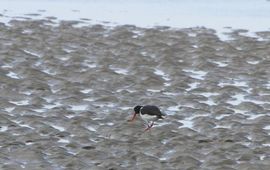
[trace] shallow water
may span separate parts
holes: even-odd
[[[239,29],[230,34],[233,39],[225,41],[220,40],[213,30],[204,28],[170,29],[166,27],[152,28],[142,28],[128,25],[111,27],[100,25],[91,25],[87,27],[75,27],[71,21],[61,21],[58,26],[52,26],[50,19],[22,21],[12,20],[8,25],[0,24],[0,73],[1,112],[0,117],[0,169],[133,169],[154,169],[246,169],[252,167],[256,169],[268,169],[270,156],[269,138],[270,102],[269,31],[257,33],[260,39],[242,35]],[[131,124],[127,122],[132,113],[132,109],[136,104],[157,104],[167,116],[162,120],[148,133],[143,133],[144,125],[140,119]]]

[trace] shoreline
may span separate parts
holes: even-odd
[[[30,13],[22,16],[16,16],[12,17],[3,15],[1,16],[0,14],[0,23],[2,23],[6,25],[6,26],[10,26],[11,21],[12,22],[21,21],[29,21],[27,22],[36,21],[46,21],[48,25],[56,27],[60,25],[63,22],[71,24],[72,26],[76,28],[85,27],[90,27],[96,25],[100,25],[109,29],[116,27],[128,26],[135,27],[143,29],[158,29],[162,28],[170,30],[180,30],[191,29],[189,30],[198,29],[205,29],[212,30],[212,32],[218,36],[220,40],[224,41],[228,41],[233,40],[232,35],[236,32],[237,32],[243,36],[249,37],[252,38],[257,38],[260,42],[260,40],[264,40],[257,34],[261,34],[261,33],[270,31],[270,29],[252,31],[248,29],[241,29],[243,28],[235,29],[227,26],[217,30],[212,28],[202,26],[192,27],[186,27],[182,28],[176,27],[172,27],[164,25],[159,25],[148,27],[142,27],[130,24],[119,24],[110,22],[102,21],[98,21],[94,22],[93,20],[86,18],[81,18],[78,20],[61,20],[56,17],[52,16],[48,16],[44,17],[40,14],[36,13]],[[7,19],[1,21],[1,17]]]
[[[117,0],[113,2],[106,0],[95,1],[93,0],[86,1],[82,0],[65,2],[64,0],[55,1],[43,0],[37,2],[33,0],[26,0],[22,1],[18,0],[4,0],[0,2],[0,14],[11,17],[18,16],[32,17],[34,19],[41,19],[50,16],[57,18],[57,20],[79,20],[83,18],[91,20],[92,24],[105,23],[116,25],[134,25],[138,27],[144,27],[167,26],[175,28],[205,27],[217,30],[218,33],[226,30],[225,27],[230,27],[233,29],[246,29],[251,32],[264,31],[268,31],[270,28],[269,22],[270,14],[270,2],[264,1],[257,1],[253,0],[247,1],[242,0],[236,1],[229,1],[219,0],[215,1],[211,0],[203,0],[199,2],[185,1],[178,1],[172,0],[164,2],[159,0],[152,0],[146,2],[142,0],[134,1],[129,1]],[[0,21],[4,22],[8,22],[9,18],[0,17]],[[26,14],[35,14],[33,15],[24,15]]]

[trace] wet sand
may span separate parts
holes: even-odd
[[[270,68],[270,31],[257,32],[255,37],[245,36],[246,30],[234,30],[229,34],[229,41],[221,41],[214,30],[205,28],[172,29],[168,27],[142,28],[130,25],[110,27],[102,25],[95,25],[76,27],[77,21],[63,21],[56,25],[53,20],[45,19],[43,20],[12,20],[8,25],[0,24],[0,91],[1,95],[0,134],[0,169],[124,169],[189,169],[200,169],[207,170],[211,169],[228,170],[269,169],[270,165]],[[144,126],[141,120],[132,123],[126,122],[132,116],[132,108],[139,104],[154,104],[160,106],[161,110],[167,114],[166,119],[159,121],[149,133],[143,133]]]

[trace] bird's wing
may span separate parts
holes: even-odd
[[[142,109],[142,114],[155,115],[160,116],[158,115],[162,116],[163,115],[158,107],[154,106],[148,105],[146,107],[145,105]]]

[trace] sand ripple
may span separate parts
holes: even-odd
[[[249,37],[241,34],[241,30],[231,31],[231,41],[221,41],[216,35],[214,30],[204,28],[174,29],[163,27],[145,29],[129,25],[110,27],[95,25],[75,27],[78,22],[63,21],[56,26],[49,20],[25,21],[12,20],[9,27],[0,23],[0,91],[1,95],[0,134],[0,169],[135,169],[181,169],[270,169],[270,126],[270,60],[269,31],[256,34],[262,38]],[[166,119],[160,122],[148,133],[143,133],[143,123],[139,121],[130,124],[126,121],[131,115],[133,106],[144,103],[159,105],[167,115]]]

